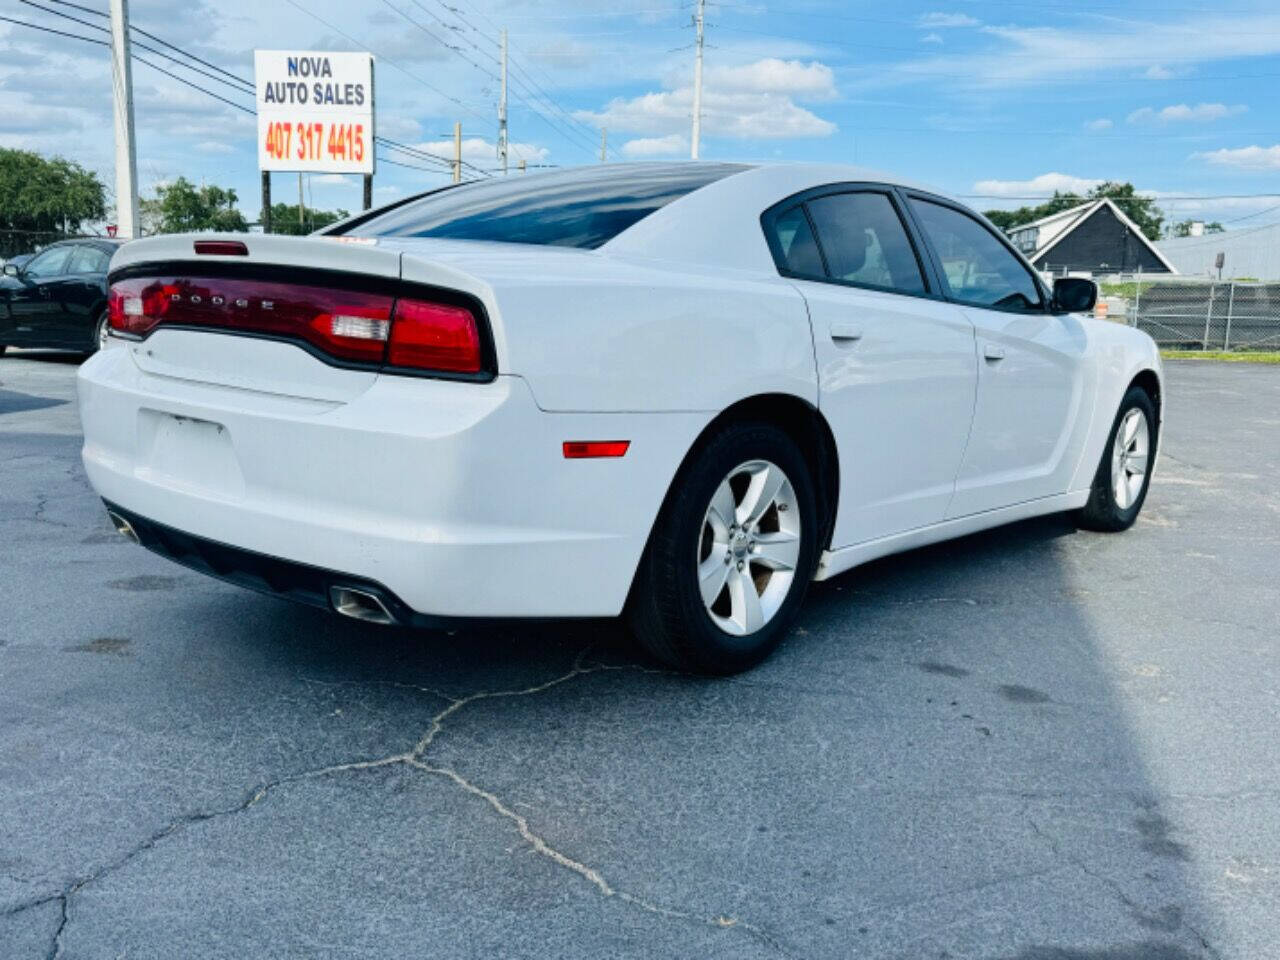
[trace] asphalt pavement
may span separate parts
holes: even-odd
[[[608,621],[423,634],[363,625],[217,583],[155,557],[115,536],[82,473],[74,392],[75,358],[11,351],[0,367],[0,958],[373,957],[981,958],[985,960],[1253,960],[1280,954],[1280,367],[1170,363],[1165,450],[1142,519],[1121,536],[1078,532],[1062,517],[1027,522],[872,564],[814,588],[791,639],[766,665],[733,680],[697,679],[654,670]]]

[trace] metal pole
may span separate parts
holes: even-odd
[[[305,232],[305,221],[304,214],[305,212],[303,186],[303,175],[301,171],[298,173],[299,217],[299,222],[300,232]]]
[[[498,155],[503,176],[508,173],[508,133],[507,104],[508,48],[507,31],[504,27],[501,33],[501,89],[499,109]]]
[[[1215,297],[1216,285],[1211,282],[1210,293],[1206,314],[1204,335],[1202,341],[1202,349],[1207,350],[1207,344],[1209,333],[1210,324]]]
[[[1229,341],[1231,329],[1234,300],[1234,288],[1235,284],[1233,280],[1229,286],[1229,300],[1228,304],[1223,348],[1224,352],[1229,351]]]
[[[263,233],[272,233],[271,185],[271,176],[270,171],[262,170],[261,176],[262,211],[261,220]]]
[[[110,0],[112,71],[114,113],[117,235],[122,238],[131,239],[138,237],[141,231],[136,162],[136,153],[128,11],[128,0]]]
[[[456,122],[454,129],[454,149],[453,172],[453,182],[456,184],[461,182],[461,173],[462,127],[460,122]]]
[[[363,210],[368,211],[372,206],[373,174],[365,174],[363,178]]]
[[[698,0],[697,10],[695,18],[696,32],[696,49],[691,140],[691,159],[695,160],[699,159],[700,145],[701,111],[703,76],[703,64],[705,0]]]
[[[1135,299],[1134,318],[1133,326],[1137,328],[1140,318],[1140,308],[1142,289],[1142,263],[1138,264]]]
[[[600,162],[607,162],[607,128],[601,127],[601,147]]]

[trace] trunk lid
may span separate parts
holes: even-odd
[[[361,364],[361,340],[354,338],[340,347],[338,356],[318,349],[315,325],[307,323],[308,313],[322,310],[358,325],[377,315],[374,308],[391,301],[401,273],[400,251],[379,248],[376,243],[317,237],[200,234],[148,238],[124,244],[111,260],[110,280],[147,297],[165,311],[165,321],[128,347],[137,366],[148,373],[176,380],[334,403],[348,402],[369,389],[379,376],[377,370]],[[209,240],[243,245],[244,254],[196,253]]]

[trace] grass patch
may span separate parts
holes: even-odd
[[[1210,360],[1228,362],[1267,364],[1280,364],[1280,351],[1247,351],[1233,352],[1190,350],[1164,349],[1160,351],[1163,359],[1171,359]]]

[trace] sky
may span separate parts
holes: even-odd
[[[852,163],[921,182],[982,208],[1022,206],[1059,189],[1084,190],[1105,179],[1128,181],[1158,199],[1169,220],[1214,219],[1234,230],[1280,221],[1280,11],[1274,2],[1059,0],[902,0],[893,4],[830,0],[720,0],[707,3],[702,158],[751,162],[808,161]],[[688,158],[694,61],[693,0],[130,0],[132,24],[222,70],[253,80],[253,49],[367,50],[375,55],[377,133],[430,154],[451,154],[454,121],[463,122],[464,158],[477,170],[496,170],[498,32],[509,30],[512,68],[509,114],[512,164],[568,166],[599,162],[601,126],[607,128],[610,161]],[[0,20],[0,144],[73,158],[114,185],[110,66],[106,47]],[[250,220],[259,207],[255,117],[140,63],[134,69],[139,176],[143,196],[178,176],[234,188]],[[0,0],[0,16],[101,39],[107,0]],[[449,172],[408,155],[380,148],[374,203],[445,184]],[[356,210],[362,197],[359,177],[312,173],[305,181],[308,206]],[[205,76],[137,48],[133,52],[226,99],[252,108],[254,98],[205,65]],[[274,175],[274,200],[296,202],[296,175]]]

